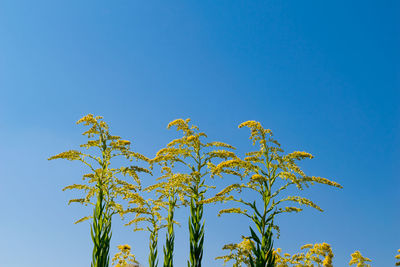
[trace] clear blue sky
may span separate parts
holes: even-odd
[[[236,128],[243,120],[257,120],[272,131],[287,151],[304,150],[317,156],[303,165],[308,174],[331,178],[344,186],[342,190],[320,186],[310,188],[301,193],[321,206],[325,212],[308,209],[302,213],[280,217],[281,237],[274,245],[290,253],[297,252],[302,244],[326,242],[334,247],[334,266],[347,266],[352,252],[359,250],[378,267],[393,266],[396,250],[400,248],[399,209],[400,197],[399,161],[400,17],[400,1],[390,1],[140,1],[128,0],[106,1],[3,0],[0,4],[0,203],[0,267],[32,266],[37,267],[89,267],[92,247],[88,222],[74,226],[73,221],[92,212],[78,205],[67,206],[67,200],[77,195],[71,192],[61,192],[63,186],[80,182],[80,175],[85,172],[78,163],[65,161],[47,162],[48,157],[68,149],[74,149],[87,140],[81,135],[85,127],[74,125],[78,119],[88,113],[101,114],[110,125],[112,133],[133,141],[133,149],[150,157],[176,135],[174,131],[167,131],[166,126],[172,119],[189,117],[213,140],[224,141],[238,147],[239,154],[249,149],[248,130]],[[216,218],[217,206],[208,206],[205,212],[207,220],[205,243],[204,266],[221,266],[222,262],[213,260],[221,251],[223,244],[236,241],[249,230],[245,218],[229,216]],[[115,216],[111,255],[115,253],[117,244],[131,244],[140,261],[146,266],[148,241],[146,233],[134,233]],[[176,267],[186,266],[188,248],[185,210],[178,210],[177,215],[183,226],[177,230]],[[151,177],[142,177],[151,183]]]

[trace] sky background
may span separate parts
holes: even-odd
[[[400,65],[400,1],[241,1],[231,0],[175,1],[93,0],[45,1],[1,0],[0,5],[0,205],[0,267],[32,266],[37,267],[86,267],[90,265],[92,246],[88,221],[74,226],[74,221],[91,213],[91,209],[76,205],[67,206],[68,200],[80,195],[72,192],[61,192],[62,187],[81,181],[81,175],[87,171],[79,163],[60,160],[48,162],[47,158],[65,150],[76,149],[87,140],[81,134],[86,128],[74,123],[88,113],[103,116],[110,126],[111,133],[132,141],[132,149],[149,157],[179,135],[165,128],[172,119],[189,117],[213,140],[223,141],[235,146],[239,155],[251,149],[248,130],[236,128],[244,120],[257,120],[272,131],[287,153],[296,150],[311,152],[316,157],[301,164],[307,174],[330,178],[344,186],[342,190],[325,186],[314,186],[299,193],[311,199],[324,209],[323,213],[309,208],[298,214],[282,215],[277,221],[281,229],[281,237],[274,244],[289,253],[298,252],[303,244],[325,242],[331,244],[335,255],[333,266],[347,266],[352,252],[357,250],[373,260],[372,266],[394,266],[396,250],[400,248],[399,210],[400,192],[399,166],[400,138]],[[234,215],[216,216],[219,206],[212,205],[205,208],[206,227],[203,266],[222,266],[222,261],[213,260],[222,253],[223,244],[241,241],[239,236],[248,234],[248,220]],[[111,256],[116,253],[118,244],[130,244],[140,263],[147,266],[148,234],[135,232],[114,217]],[[181,209],[176,212],[182,227],[176,229],[175,267],[185,267],[188,255],[187,209]],[[152,176],[143,176],[144,183],[152,184]],[[219,187],[222,181],[210,181]]]

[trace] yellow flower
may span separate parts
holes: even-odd
[[[50,157],[49,160],[58,159],[76,160],[80,159],[80,157],[82,154],[81,152],[74,150],[68,150],[70,151],[63,152],[57,155]]]
[[[118,249],[123,250],[131,250],[131,247],[129,245],[125,244],[126,245],[122,245],[118,246]]]
[[[350,256],[352,257],[349,263],[349,265],[357,264],[357,267],[368,267],[371,265],[364,263],[366,262],[370,262],[372,261],[368,258],[362,256],[360,252],[361,251],[356,251]]]
[[[309,158],[312,159],[313,157],[313,155],[309,153],[302,151],[304,152],[299,151],[295,151],[291,153],[289,153],[289,154],[285,156],[285,158],[292,159],[300,160],[305,158]]]
[[[77,121],[77,124],[84,123],[84,125],[94,124],[98,122],[97,121],[93,116],[93,114],[88,114]]]
[[[121,251],[117,253],[116,253],[112,260],[112,264],[118,263],[113,267],[122,267],[126,266],[130,263],[137,263],[137,262],[134,255],[130,253],[131,248],[129,245],[125,244],[126,245],[119,245],[118,248]]]
[[[253,181],[258,182],[262,182],[267,180],[267,178],[259,174],[255,174],[253,175],[252,175],[250,179]]]

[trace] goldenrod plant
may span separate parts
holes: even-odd
[[[173,265],[174,241],[175,237],[174,228],[174,224],[180,224],[174,220],[174,216],[175,208],[186,204],[185,196],[188,191],[188,187],[190,180],[190,176],[186,174],[177,173],[173,173],[171,168],[168,166],[169,162],[168,160],[161,158],[157,158],[157,161],[152,159],[151,163],[154,164],[155,162],[159,163],[162,167],[161,172],[163,175],[156,180],[161,181],[147,188],[148,191],[155,191],[158,196],[165,200],[167,203],[166,209],[168,214],[166,219],[167,223],[167,228],[166,239],[165,244],[163,248],[164,258],[164,267],[172,267]],[[178,203],[179,198],[181,203]]]
[[[198,127],[193,125],[189,125],[191,119],[178,119],[169,123],[167,128],[176,127],[176,129],[182,133],[182,137],[174,140],[169,143],[166,148],[161,149],[157,154],[153,162],[168,161],[173,169],[175,164],[182,164],[189,172],[185,172],[189,177],[189,181],[187,189],[188,203],[190,207],[189,225],[190,241],[190,254],[188,264],[189,267],[201,267],[203,252],[204,232],[203,209],[203,205],[202,201],[207,190],[215,187],[207,185],[206,180],[211,171],[206,167],[215,159],[225,159],[235,157],[233,152],[222,149],[217,150],[214,148],[220,148],[235,149],[231,146],[221,142],[215,142],[205,143],[200,139],[207,138],[206,134],[199,131]]]
[[[276,259],[276,266],[279,267],[291,267],[289,266],[304,267],[312,266],[319,267],[333,267],[332,260],[334,256],[330,245],[326,243],[319,244],[308,244],[301,247],[301,249],[309,249],[306,253],[303,252],[291,255],[287,253],[281,254],[282,250],[278,247],[274,252]]]
[[[83,175],[84,184],[74,184],[66,187],[62,190],[78,189],[82,190],[86,193],[85,197],[77,199],[70,199],[69,204],[73,202],[80,203],[86,206],[93,205],[93,215],[84,217],[75,222],[78,223],[91,219],[91,235],[94,246],[93,250],[91,267],[109,267],[109,251],[111,236],[111,219],[113,215],[118,213],[122,216],[123,208],[121,204],[117,203],[117,198],[125,195],[126,186],[129,186],[131,190],[136,190],[140,189],[140,181],[138,173],[143,172],[150,172],[145,168],[135,166],[115,168],[111,167],[111,162],[114,158],[122,156],[131,161],[134,159],[145,161],[149,160],[141,154],[130,151],[130,141],[124,140],[117,136],[110,135],[108,126],[101,116],[94,117],[91,113],[78,120],[77,124],[83,124],[91,128],[83,133],[90,139],[86,143],[81,145],[82,148],[98,150],[96,152],[86,153],[76,150],[70,150],[49,158],[49,160],[58,159],[64,159],[81,162],[90,169],[90,173]],[[132,176],[137,185],[131,185],[124,181],[117,178],[118,174]]]
[[[360,251],[356,251],[352,254],[351,255],[351,259],[349,263],[349,266],[356,264],[357,267],[370,267],[372,266],[366,263],[367,262],[371,262],[371,259],[365,257],[361,255]]]
[[[117,252],[114,256],[112,260],[112,265],[116,265],[113,267],[127,267],[129,263],[130,264],[135,264],[139,263],[136,260],[135,255],[131,253],[131,246],[130,246],[126,244],[124,245],[119,245],[118,248],[119,252]]]
[[[125,225],[128,226],[134,224],[134,231],[141,231],[145,230],[150,233],[149,240],[149,255],[148,262],[150,267],[156,267],[158,264],[158,252],[157,248],[158,244],[158,234],[160,230],[166,226],[161,223],[165,220],[162,216],[160,212],[161,208],[166,206],[166,204],[161,197],[156,198],[158,199],[144,198],[139,192],[125,192],[124,199],[128,200],[128,208],[122,213],[125,214],[131,213],[135,214],[134,218]],[[139,227],[139,224],[145,224],[145,227]],[[149,190],[144,189],[142,193]]]
[[[235,158],[227,160],[215,166],[211,166],[213,175],[220,175],[224,173],[239,176],[241,183],[233,183],[221,191],[212,198],[204,201],[205,203],[217,201],[231,200],[239,203],[248,209],[236,208],[231,208],[220,210],[219,215],[226,213],[236,213],[244,215],[251,219],[256,227],[258,234],[250,226],[250,238],[255,242],[252,248],[255,257],[255,261],[249,258],[251,266],[273,266],[272,235],[271,228],[277,229],[279,236],[279,227],[272,222],[276,214],[290,212],[301,212],[301,208],[292,206],[280,207],[285,202],[295,202],[301,205],[309,206],[321,211],[323,210],[310,200],[303,197],[297,196],[280,197],[280,194],[291,185],[295,185],[301,191],[305,185],[307,188],[310,184],[319,183],[341,188],[343,187],[337,183],[321,177],[307,176],[297,164],[297,161],[307,158],[314,158],[310,153],[296,151],[282,156],[283,150],[280,145],[272,136],[272,132],[268,129],[264,129],[260,123],[255,121],[246,121],[239,125],[239,128],[248,127],[251,131],[250,138],[255,146],[257,142],[260,149],[246,153],[245,159]],[[242,199],[241,195],[233,195],[235,191],[240,193],[245,189],[253,191],[260,197],[257,200],[249,201]]]

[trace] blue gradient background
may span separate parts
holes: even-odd
[[[300,193],[322,206],[324,213],[309,209],[299,214],[281,216],[278,221],[281,228],[281,237],[274,245],[290,253],[298,252],[301,245],[308,243],[326,242],[332,245],[334,253],[334,266],[347,266],[352,252],[357,250],[373,260],[372,266],[394,266],[396,250],[400,248],[399,180],[399,93],[400,1],[173,1],[95,0],[45,1],[2,0],[0,4],[0,201],[0,267],[36,266],[41,267],[89,267],[92,248],[88,222],[74,226],[74,220],[91,213],[90,209],[66,203],[75,193],[60,191],[64,186],[79,182],[84,171],[78,163],[63,161],[48,162],[47,158],[64,150],[76,148],[86,140],[81,134],[84,128],[74,123],[87,112],[102,115],[110,125],[112,133],[133,141],[133,149],[150,157],[177,134],[165,128],[172,119],[189,117],[213,140],[224,141],[238,147],[239,154],[250,149],[249,132],[236,126],[244,120],[257,120],[272,130],[286,151],[305,150],[317,156],[302,165],[307,174],[331,178],[344,186],[342,190],[321,186],[315,186]],[[213,260],[221,251],[222,244],[239,241],[240,234],[248,234],[247,219],[231,215],[216,218],[218,206],[211,205],[205,209],[206,227],[204,266],[221,266],[222,262]],[[113,227],[112,256],[118,244],[131,244],[141,264],[147,265],[148,233],[134,233],[115,217]],[[177,217],[183,225],[176,233],[176,267],[185,267],[188,253],[186,210],[178,210]],[[146,182],[151,183],[151,177],[145,176]]]

